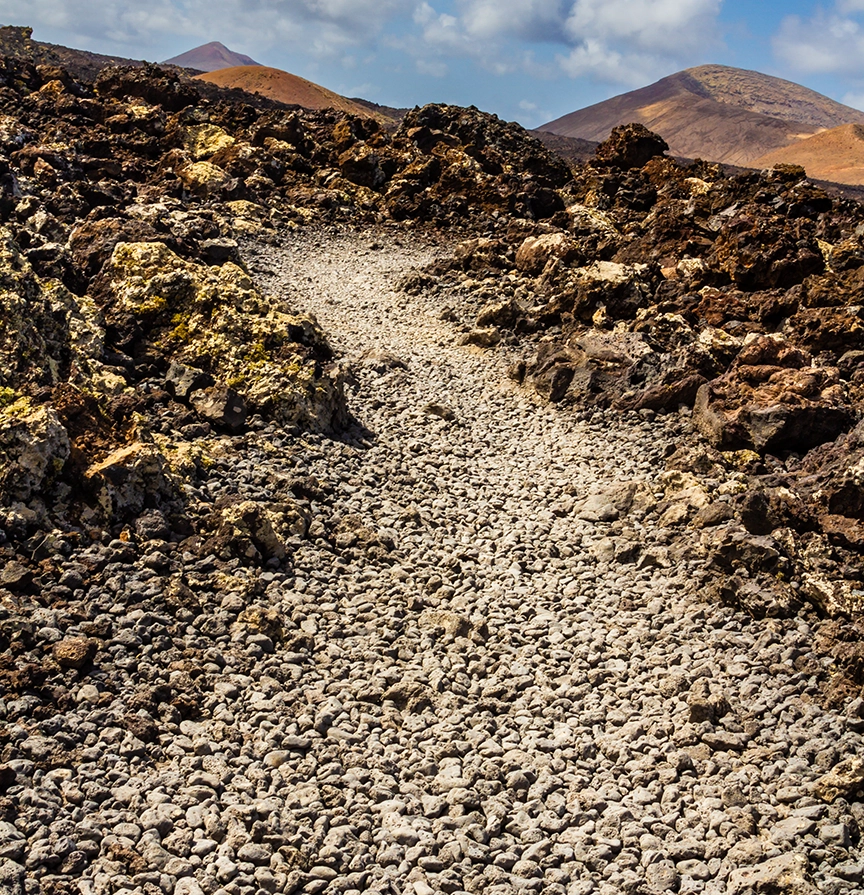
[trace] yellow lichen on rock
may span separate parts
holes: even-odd
[[[223,169],[207,161],[197,161],[185,166],[178,171],[178,175],[188,191],[199,194],[207,194],[216,192],[228,183],[232,179]]]
[[[42,492],[48,483],[62,468],[69,456],[71,448],[68,435],[55,411],[50,406],[33,409],[30,399],[23,397],[0,411],[0,505],[12,501],[26,501],[36,494]]]
[[[106,267],[115,299],[113,313],[144,318],[150,327],[150,338],[177,361],[204,368],[216,378],[238,390],[255,409],[289,423],[299,422],[320,429],[329,429],[343,420],[344,410],[340,383],[319,370],[314,353],[329,354],[322,332],[312,318],[289,314],[275,306],[272,299],[263,297],[246,271],[230,261],[218,266],[199,265],[182,259],[162,243],[118,243]]]
[[[92,465],[86,472],[84,477],[89,487],[95,491],[98,502],[106,517],[137,515],[150,501],[171,499],[177,493],[165,458],[156,445],[139,441],[119,448],[103,460]]]
[[[221,128],[212,124],[207,123],[188,127],[184,129],[182,137],[184,147],[196,161],[206,160],[223,149],[229,148],[235,144],[236,140]]]

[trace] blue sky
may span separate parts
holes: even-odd
[[[105,53],[159,61],[214,39],[261,62],[299,74],[348,96],[361,96],[386,105],[409,106],[435,101],[474,105],[530,127],[693,65],[714,62],[754,69],[796,81],[856,107],[864,109],[864,0],[827,0],[821,4],[799,0],[778,3],[738,0],[220,0],[0,0],[0,24],[32,24],[35,38]]]

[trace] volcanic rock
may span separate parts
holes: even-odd
[[[22,398],[9,406],[0,409],[0,505],[18,501],[27,502],[33,495],[44,493],[51,481],[60,474],[70,454],[70,442],[67,432],[54,410],[49,407],[33,408],[27,400]]]
[[[73,637],[63,639],[53,645],[52,652],[55,661],[62,666],[77,669],[81,668],[94,657],[98,645],[92,640],[85,637]]]
[[[722,449],[750,448],[759,451],[806,450],[835,438],[854,422],[854,413],[845,395],[836,369],[807,366],[809,359],[803,352],[771,337],[760,337],[742,349],[729,371],[721,377],[700,387],[694,407],[694,423],[713,444]]]
[[[190,401],[199,415],[206,420],[233,433],[241,431],[245,424],[247,416],[247,410],[245,402],[239,394],[226,386],[217,384],[194,392],[190,395]]]
[[[108,457],[93,465],[85,472],[85,480],[89,488],[93,490],[99,505],[107,518],[117,517],[123,519],[137,515],[146,507],[152,507],[155,502],[170,501],[176,498],[176,488],[171,478],[165,458],[154,445],[135,442],[111,453]]]
[[[665,153],[670,148],[664,139],[638,122],[614,127],[609,137],[597,147],[592,163],[600,167],[614,167],[624,169],[641,168],[652,159]]]

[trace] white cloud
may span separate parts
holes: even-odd
[[[716,21],[723,0],[457,0],[456,14],[440,11],[424,0],[415,9],[414,20],[422,32],[410,45],[412,54],[426,60],[438,57],[472,58],[491,73],[500,75],[521,72],[532,77],[567,76],[623,85],[637,85],[704,58],[706,48],[718,44]],[[537,64],[532,53],[517,48],[534,43],[561,47],[553,66]]]
[[[294,60],[301,60],[307,75],[336,66],[342,71],[367,63],[368,54],[382,51],[408,58],[415,72],[436,79],[452,76],[460,60],[499,77],[517,75],[540,80],[574,78],[632,87],[682,66],[705,60],[704,53],[717,39],[716,19],[723,0],[222,0],[0,0],[0,21],[34,24],[37,37],[113,54],[160,59],[213,39],[263,60],[282,57],[294,71]],[[864,0],[840,0],[848,11],[864,7]]]
[[[569,53],[558,57],[560,67],[571,78],[590,77],[595,80],[625,86],[637,86],[668,73],[672,69],[704,59],[705,49],[718,44],[716,18],[720,10],[721,0],[575,0],[563,28],[572,46]]]
[[[861,15],[864,11],[864,0],[840,0],[831,11],[818,10],[808,20],[795,15],[784,18],[772,42],[775,55],[794,70],[806,73],[829,73],[864,74],[864,22]]]
[[[676,55],[710,44],[714,38],[714,22],[720,9],[721,0],[576,0],[566,21],[565,32],[576,42],[597,41],[610,44],[621,44],[623,48]]]
[[[164,46],[167,41],[187,37],[190,43],[220,39],[235,48],[261,51],[276,46],[293,46],[318,55],[344,55],[344,48],[368,43],[394,16],[410,14],[415,0],[244,0],[216,3],[211,0],[149,0],[145,4],[132,0],[109,0],[100,4],[87,0],[32,0],[26,4],[20,0],[0,0],[0,21],[34,25],[37,38],[40,31],[68,33],[67,42],[140,57],[152,48]]]
[[[463,5],[462,21],[465,29],[472,37],[479,39],[494,39],[507,36],[532,41],[554,41],[559,40],[566,16],[566,0],[467,0]]]
[[[598,40],[588,39],[572,49],[568,55],[559,55],[558,62],[562,71],[571,78],[582,78],[590,76],[607,83],[625,85],[644,83],[651,78],[657,65],[657,60],[640,56],[626,56]]]

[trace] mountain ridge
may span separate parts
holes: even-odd
[[[347,98],[311,81],[283,70],[265,66],[236,66],[196,75],[193,80],[207,82],[223,88],[241,89],[251,94],[258,94],[282,103],[299,105],[311,109],[333,108],[365,117],[374,117],[383,121],[392,121],[389,116]]]
[[[593,141],[605,140],[615,125],[632,122],[639,122],[665,138],[673,155],[741,165],[746,165],[768,153],[824,129],[851,123],[864,123],[864,113],[842,104],[800,85],[757,72],[716,65],[707,65],[681,71],[646,86],[575,111],[542,125],[538,130]]]

